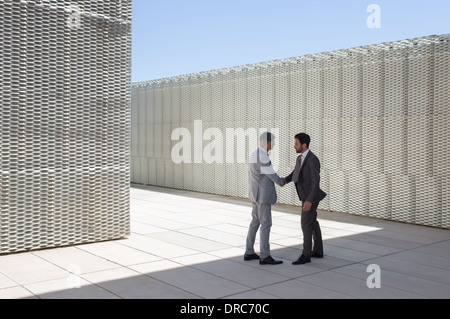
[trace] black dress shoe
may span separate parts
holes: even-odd
[[[260,259],[260,262],[258,262],[262,265],[267,265],[265,264],[274,265],[281,264],[284,262],[280,260],[276,260],[274,259],[270,256],[264,259]]]
[[[311,254],[311,257],[316,258],[323,258],[324,255],[323,254],[315,253],[315,252]]]
[[[245,254],[244,257],[244,259],[245,261],[254,260],[260,259],[260,256],[254,253],[255,254],[248,254],[250,255]]]
[[[312,262],[311,261],[311,257],[307,257],[303,255],[301,255],[297,260],[292,263],[294,265],[298,265],[308,263]]]

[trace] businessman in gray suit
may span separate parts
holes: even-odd
[[[273,259],[270,253],[270,242],[269,244],[270,231],[272,224],[271,205],[277,203],[277,195],[274,183],[284,187],[284,180],[276,174],[271,163],[268,152],[273,148],[275,137],[271,132],[265,132],[260,137],[260,147],[250,155],[249,163],[249,196],[253,206],[252,211],[252,220],[249,227],[246,242],[246,250],[244,256],[244,260],[248,260],[259,259],[260,265],[272,265],[281,264],[282,261]],[[260,256],[255,253],[254,246],[257,230],[260,229]]]
[[[323,244],[320,226],[317,220],[317,209],[319,202],[326,197],[326,193],[320,189],[320,162],[316,155],[309,149],[310,141],[310,136],[304,133],[300,133],[295,136],[295,146],[296,152],[300,154],[297,159],[294,171],[290,175],[285,178],[285,184],[290,183],[292,180],[295,184],[298,196],[302,203],[301,222],[301,226],[303,234],[303,251],[299,258],[293,262],[294,266],[311,262],[311,257],[319,258],[323,258]]]

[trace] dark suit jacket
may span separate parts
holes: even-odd
[[[324,199],[327,194],[320,189],[320,162],[316,155],[310,150],[305,158],[301,169],[299,175],[298,183],[295,184],[299,198],[302,202],[308,201],[313,203],[317,203]],[[291,182],[293,177],[294,171],[286,178],[287,183]]]

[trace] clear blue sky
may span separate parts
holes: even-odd
[[[145,81],[198,72],[206,71],[311,54],[384,42],[394,41],[431,35],[450,33],[450,0],[444,0],[272,0],[133,0],[132,73],[132,82]],[[367,9],[370,4],[376,4],[380,9],[380,20],[381,28],[368,28],[367,21],[374,11],[368,13]]]

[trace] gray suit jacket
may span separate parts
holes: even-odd
[[[274,183],[276,183],[283,187],[283,181],[274,170],[267,151],[261,147],[252,153],[249,160],[249,197],[252,202],[268,204],[275,204],[277,201],[277,195]]]
[[[319,160],[316,155],[311,152],[310,150],[303,162],[302,168],[299,173],[298,183],[295,184],[297,192],[299,199],[303,202],[308,201],[314,203],[318,203],[325,198],[327,194],[320,189],[320,164]],[[293,177],[294,171],[285,179],[287,183],[291,182]]]

